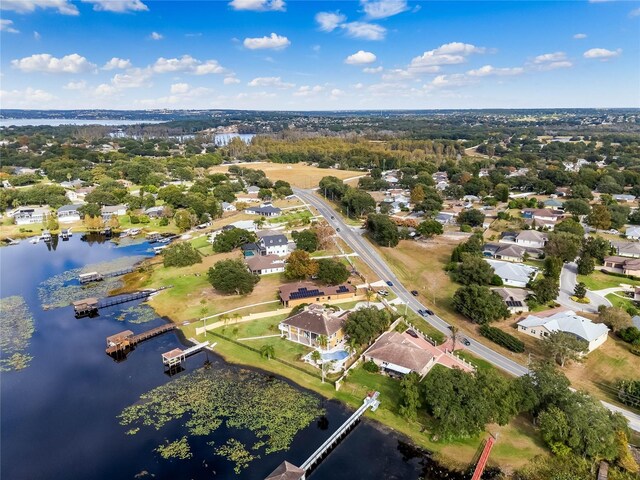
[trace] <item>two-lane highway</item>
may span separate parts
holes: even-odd
[[[393,286],[389,287],[412,311],[417,312],[426,308],[401,283],[397,277],[368,241],[362,237],[362,232],[359,228],[357,231],[344,222],[341,216],[324,200],[311,191],[294,188],[294,193],[304,202],[314,207],[339,234],[339,235],[349,246],[381,279],[392,282]],[[470,352],[513,375],[518,376],[524,375],[528,372],[527,368],[496,352],[465,334],[466,338],[470,341],[470,345],[466,347]],[[605,407],[612,411],[620,413],[628,420],[630,428],[640,432],[640,415],[602,401]],[[447,335],[451,334],[449,324],[436,315],[429,315],[423,318],[434,327]]]

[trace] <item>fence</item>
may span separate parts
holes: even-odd
[[[450,352],[446,351],[445,354],[446,355],[455,360],[462,363],[470,368],[474,371],[478,370],[477,369],[476,366],[471,363],[467,361],[461,357]]]

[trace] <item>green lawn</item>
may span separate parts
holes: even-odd
[[[626,310],[629,308],[638,308],[635,304],[631,299],[627,298],[623,298],[619,296],[614,293],[612,293],[605,296],[605,298],[611,302],[613,306],[622,308],[622,309]]]
[[[640,286],[640,281],[633,280],[626,278],[605,274],[599,271],[594,271],[593,273],[587,276],[583,275],[578,275],[577,278],[578,282],[583,282],[589,290],[598,290],[618,287],[622,283],[636,286]]]
[[[493,369],[497,370],[502,372],[487,361],[479,358],[465,350],[459,350],[455,353],[457,355],[473,365],[479,370],[487,371]]]

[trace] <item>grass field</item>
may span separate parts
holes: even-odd
[[[332,169],[323,169],[302,164],[283,164],[263,162],[257,162],[242,165],[243,167],[257,169],[264,171],[269,179],[273,181],[279,180],[288,181],[291,185],[302,188],[311,188],[316,187],[319,183],[320,179],[326,176],[334,176],[341,179],[346,179],[364,174],[362,172]],[[229,165],[220,165],[208,169],[212,173],[226,173],[228,169]]]
[[[577,282],[583,282],[589,290],[598,290],[610,288],[615,288],[620,286],[620,284],[624,284],[636,286],[640,286],[640,281],[630,279],[606,274],[596,270],[591,275],[577,275]]]

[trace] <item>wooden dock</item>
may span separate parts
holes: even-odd
[[[112,356],[133,348],[139,343],[177,328],[177,324],[166,324],[141,333],[135,336],[132,331],[128,330],[121,332],[106,338],[107,347],[105,351],[108,355]]]
[[[472,477],[472,480],[480,480],[485,468],[493,446],[495,442],[495,438],[493,436],[489,436],[485,443],[484,447],[477,464]]]
[[[144,290],[130,294],[120,295],[99,300],[95,298],[90,298],[73,302],[74,309],[76,318],[97,314],[99,309],[105,308],[129,302],[148,297],[165,289],[172,288],[172,285],[152,290]]]
[[[173,368],[182,364],[188,356],[192,355],[209,346],[209,341],[204,341],[206,342],[199,343],[185,350],[178,348],[172,350],[168,352],[162,353],[162,360],[164,365],[170,368]]]
[[[79,280],[81,284],[84,284],[92,282],[101,281],[105,279],[105,278],[109,278],[124,275],[131,272],[135,269],[132,267],[128,267],[126,268],[110,272],[103,273],[97,272],[90,272],[79,275]]]

